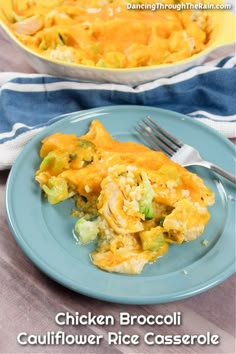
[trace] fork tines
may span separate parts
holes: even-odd
[[[178,150],[183,146],[183,143],[174,137],[164,129],[151,118],[152,117],[146,116],[148,117],[138,124],[138,127],[135,128],[136,130],[151,147],[155,150],[161,150],[167,154],[167,155],[171,156]]]

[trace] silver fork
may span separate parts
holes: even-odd
[[[191,146],[184,143],[177,139],[164,129],[151,118],[148,117],[138,124],[138,125],[135,129],[150,146],[155,150],[162,150],[166,154],[174,161],[184,166],[200,165],[207,168],[212,170],[227,179],[233,183],[236,183],[236,176],[226,171],[220,167],[208,161],[204,160],[196,149]]]

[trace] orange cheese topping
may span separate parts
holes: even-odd
[[[18,0],[12,1],[13,11],[11,17],[4,16],[5,21],[16,36],[25,46],[42,55],[53,60],[106,68],[130,68],[172,63],[190,57],[206,48],[210,39],[212,28],[210,16],[202,11],[169,9],[165,10],[153,10],[157,1],[153,0],[148,2],[149,8],[146,1],[104,0],[90,0],[86,1],[72,0],[58,0],[51,2],[40,0],[28,1],[25,6],[18,6]],[[163,0],[161,4],[180,5],[184,0],[177,3],[173,0]],[[198,0],[192,0],[193,4]]]

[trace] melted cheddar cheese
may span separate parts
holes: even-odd
[[[96,248],[91,254],[91,260],[98,267],[106,271],[136,274],[141,272],[145,264],[154,261],[167,252],[170,243],[180,244],[184,242],[192,241],[201,235],[210,217],[208,206],[214,203],[214,195],[199,176],[190,172],[178,164],[170,160],[161,152],[153,151],[145,146],[132,142],[121,142],[114,140],[98,120],[93,120],[88,133],[79,137],[73,134],[63,134],[58,132],[43,139],[40,154],[42,161],[35,177],[51,204],[55,204],[73,196],[75,200],[75,209],[72,214],[96,223],[97,237]]]
[[[146,1],[106,0],[90,0],[86,1],[72,0],[56,0],[52,2],[41,0],[27,1],[25,6],[19,6],[17,0],[12,0],[13,10],[11,16],[2,15],[9,28],[24,45],[39,54],[53,60],[91,66],[107,68],[131,68],[173,63],[190,57],[206,48],[211,39],[212,27],[211,16],[202,10],[184,9],[180,11],[176,9],[161,9],[153,10],[156,4],[155,0],[148,1],[149,9]],[[164,6],[168,4],[178,6],[185,2],[190,3],[189,1],[162,0],[159,4]],[[193,5],[203,0],[191,0]]]

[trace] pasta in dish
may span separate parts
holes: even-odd
[[[73,0],[55,0],[50,2],[41,0],[29,0],[24,7],[18,5],[18,0],[12,0],[13,8],[11,16],[3,15],[4,21],[23,45],[48,59],[69,63],[106,68],[132,68],[174,63],[190,57],[206,48],[211,38],[212,28],[211,16],[204,10],[189,9],[179,11],[175,9],[164,9],[152,10],[151,6],[156,5],[156,0],[148,1],[149,9],[146,1],[106,0],[89,0],[85,1]],[[178,5],[191,2],[186,0],[162,0],[161,4]],[[203,0],[191,0],[193,5]]]
[[[214,204],[214,194],[204,183],[202,179],[166,157],[162,152],[153,151],[143,145],[132,142],[121,142],[114,140],[98,120],[93,120],[87,134],[78,137],[74,134],[55,133],[43,139],[40,151],[41,163],[35,175],[35,179],[39,184],[49,203],[55,204],[69,198],[75,198],[75,206],[72,215],[77,217],[74,229],[74,234],[81,244],[95,242],[95,249],[91,254],[91,259],[94,265],[103,270],[110,272],[137,274],[141,273],[145,264],[153,262],[166,253],[170,244],[179,244],[194,240],[202,234],[210,216],[208,206]]]

